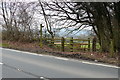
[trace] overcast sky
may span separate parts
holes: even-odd
[[[56,0],[58,1],[62,2],[60,1],[66,1],[79,2],[116,2],[120,1],[120,0]],[[37,0],[2,0],[0,1],[11,2],[17,2],[15,1],[20,2],[28,2],[39,1]],[[43,1],[55,1],[53,0],[40,0]]]

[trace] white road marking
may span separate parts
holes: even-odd
[[[16,70],[20,71],[22,70],[18,69]]]
[[[4,64],[0,62],[0,65]]]
[[[56,59],[64,60],[68,60],[70,59],[59,57],[53,57]]]
[[[21,51],[12,49],[4,48],[0,48],[3,49],[12,51],[19,52],[23,52]]]
[[[85,61],[82,61],[82,63],[95,65],[103,66],[108,67],[119,68],[119,67],[111,65],[107,65],[98,63],[89,62]]]
[[[1,49],[9,50],[12,51],[24,53],[38,56],[43,56],[50,57],[61,60],[68,60],[81,62],[81,63],[95,65],[102,66],[114,68],[120,68],[120,67],[111,65],[103,64],[97,63],[86,61],[81,61],[73,59],[70,59],[59,57],[54,56],[50,55],[38,54],[29,52],[16,50],[12,49],[2,48],[0,48]]]
[[[40,77],[40,79],[44,80],[48,80],[50,79],[43,78],[45,77]]]
[[[40,79],[44,79],[44,77],[40,77]]]
[[[34,55],[38,55],[38,54],[30,52],[25,51],[21,51],[12,49],[2,48],[3,49],[12,51],[16,52],[29,54]]]
[[[44,56],[42,54],[38,54],[40,56]]]
[[[23,53],[34,55],[38,55],[39,54],[28,52],[20,51]]]

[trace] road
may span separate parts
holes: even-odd
[[[101,64],[93,63],[94,62],[81,61],[83,60],[79,61],[77,60],[64,58],[51,56],[47,55],[36,54],[22,51],[14,50],[10,49],[0,48],[1,51],[2,49],[2,77],[5,78],[41,78],[39,77],[44,78],[42,77],[49,78],[118,78],[118,67],[110,65]]]

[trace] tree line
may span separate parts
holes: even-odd
[[[120,2],[64,2],[66,1],[59,2],[56,0],[57,1],[47,2],[42,2],[39,0],[38,2],[24,3],[16,3],[18,2],[12,3],[8,3],[10,4],[3,2],[1,3],[2,15],[4,23],[2,25],[5,29],[7,31],[6,35],[7,37],[6,38],[19,40],[19,38],[23,37],[25,38],[32,39],[32,38],[36,32],[37,35],[39,31],[39,29],[36,29],[36,31],[33,31],[33,24],[35,24],[38,22],[34,19],[33,15],[36,13],[41,16],[43,16],[43,21],[45,25],[46,29],[53,39],[54,37],[54,31],[52,30],[53,24],[62,25],[63,27],[61,28],[67,28],[71,27],[76,28],[73,30],[79,30],[82,28],[86,28],[92,27],[92,28],[98,39],[99,43],[101,47],[101,51],[104,52],[110,52],[112,56],[114,52],[119,53],[120,53],[120,10]],[[51,24],[52,20],[54,22]],[[8,10],[9,8],[9,12],[8,14]]]

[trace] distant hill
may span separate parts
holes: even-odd
[[[59,36],[62,37],[72,37],[76,38],[81,37],[89,37],[87,36],[91,35],[92,32],[90,30],[84,29],[78,32],[79,31],[75,31],[71,33],[68,33],[71,31],[65,31],[67,30],[63,29],[61,31],[60,29]]]

